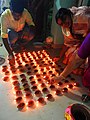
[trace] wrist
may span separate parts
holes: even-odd
[[[64,80],[65,78],[66,77],[62,74],[60,74],[60,78],[61,76]]]

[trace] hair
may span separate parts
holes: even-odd
[[[75,120],[90,120],[90,110],[85,106],[81,104],[75,103],[77,104],[73,104],[71,108],[71,113]]]
[[[14,12],[19,13],[21,14],[24,10],[24,0],[10,0],[10,10]]]
[[[58,19],[60,18],[62,22],[65,21],[67,16],[68,16],[72,19],[73,14],[69,9],[65,8],[60,8],[57,12],[55,16],[56,23],[58,24]]]

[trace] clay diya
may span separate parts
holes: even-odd
[[[3,79],[3,81],[7,82],[11,80],[10,79],[8,76],[5,76]]]
[[[21,90],[20,86],[16,86],[15,85],[14,90],[17,91]]]
[[[14,76],[12,76],[13,81],[14,80],[18,80],[18,78],[15,74]]]
[[[34,92],[37,88],[37,86],[34,86],[31,88]]]
[[[22,103],[20,102],[24,102],[23,101],[22,97],[17,97],[15,100],[17,104]]]
[[[73,86],[74,85],[70,84],[68,85],[71,90],[73,87]]]
[[[62,92],[68,92],[68,89],[67,88],[63,88]]]
[[[24,84],[28,82],[27,81],[26,78],[24,78],[20,81]]]
[[[22,78],[26,78],[25,74],[20,74],[21,79]]]
[[[26,106],[24,102],[21,103],[17,106],[18,110],[22,112],[26,111]]]
[[[40,97],[38,100],[38,102],[42,105],[46,105],[46,100],[45,102],[44,98]]]
[[[35,85],[37,83],[35,81],[31,81],[30,83],[31,85]]]
[[[33,97],[31,93],[26,93],[25,97],[28,101],[28,99],[33,99]]]
[[[27,88],[29,88],[29,84],[28,83],[24,83],[23,85],[24,89]]]
[[[40,90],[36,90],[35,93],[35,94],[37,97],[41,97],[42,95],[41,91]]]
[[[53,98],[52,94],[49,94],[46,96],[47,100],[52,102],[55,101],[54,96]]]
[[[22,90],[17,90],[16,92],[16,96],[21,97],[23,95],[21,91]]]
[[[63,93],[59,90],[56,90],[55,94],[59,96],[63,95],[61,94]]]
[[[27,105],[29,108],[33,108],[34,109],[36,107],[35,102],[34,100],[30,100]]]
[[[50,89],[53,91],[57,90],[56,89],[54,85],[50,85]]]
[[[12,84],[15,86],[20,86],[20,83],[16,80],[17,81],[13,81]]]
[[[40,86],[43,88],[47,87],[46,86],[45,83],[42,83]]]
[[[43,88],[42,91],[44,94],[48,94],[49,92],[50,91],[46,88]]]

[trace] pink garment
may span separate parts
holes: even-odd
[[[70,106],[68,106],[65,111],[65,116],[66,120],[75,120],[73,116],[72,117],[71,109],[72,105]]]

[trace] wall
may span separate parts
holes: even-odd
[[[9,6],[9,4],[10,0],[0,0],[0,5],[1,3],[0,8],[1,6],[0,11],[1,12],[3,12],[3,8],[8,8]]]

